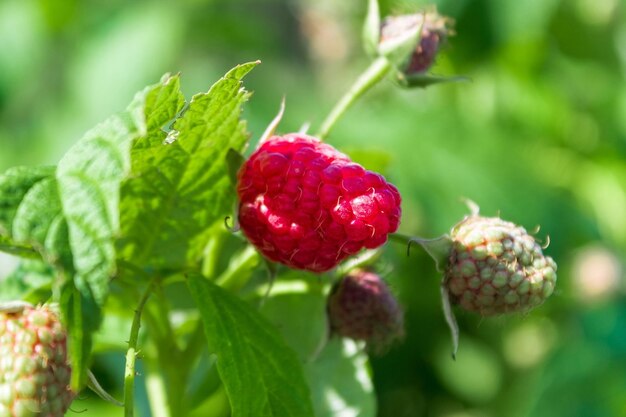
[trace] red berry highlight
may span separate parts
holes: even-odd
[[[365,248],[373,249],[385,243],[389,234],[397,230],[401,214],[401,198],[397,189],[379,174],[366,170],[332,147],[316,138],[301,134],[290,134],[283,136],[275,136],[262,143],[241,168],[238,174],[239,220],[242,230],[252,244],[267,258],[293,268],[321,272],[331,269],[347,257]]]

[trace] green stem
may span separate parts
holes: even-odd
[[[151,411],[153,417],[173,417],[174,415],[170,409],[168,391],[166,387],[166,383],[162,374],[158,371],[159,365],[158,361],[154,364],[149,361],[146,361],[146,388]]]
[[[126,362],[124,382],[124,399],[125,417],[133,417],[134,413],[134,394],[135,368],[139,330],[140,329],[142,312],[145,305],[153,290],[156,280],[153,280],[148,286],[143,294],[135,311],[130,333],[129,346],[126,355]]]
[[[185,417],[187,413],[183,406],[185,382],[187,375],[182,374],[185,367],[181,364],[194,358],[183,358],[177,342],[177,338],[169,318],[169,304],[160,286],[155,289],[156,302],[151,303],[146,310],[146,322],[151,339],[150,349],[146,355],[146,364],[150,366],[152,388],[149,392],[150,397],[157,395],[165,398],[151,398],[150,403],[153,412],[163,416],[174,417]],[[152,407],[160,405],[165,410],[157,410]]]
[[[324,139],[329,133],[336,123],[353,103],[365,93],[385,77],[391,68],[391,63],[384,57],[378,57],[358,78],[351,87],[335,106],[323,122],[320,130],[317,135],[320,139]]]
[[[216,284],[230,291],[235,293],[245,286],[261,258],[255,248],[249,245],[235,256],[232,257],[228,267],[220,276],[215,279]]]
[[[207,277],[212,278],[216,273],[218,264],[222,250],[226,242],[226,240],[230,232],[223,231],[223,224],[220,229],[213,231],[212,236],[207,245],[205,250],[202,268],[202,274]]]

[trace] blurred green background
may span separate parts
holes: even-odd
[[[399,187],[404,199],[401,232],[430,238],[444,233],[467,212],[459,197],[476,200],[484,214],[501,216],[531,229],[540,224],[539,238],[552,241],[547,251],[559,264],[557,291],[547,303],[527,315],[485,319],[458,311],[462,342],[456,363],[451,360],[449,334],[440,310],[439,277],[430,260],[417,249],[407,258],[403,246],[388,244],[381,269],[406,308],[407,333],[404,343],[371,362],[381,417],[599,417],[626,416],[626,299],[624,280],[626,240],[626,6],[621,0],[440,0],[439,11],[456,19],[456,34],[434,68],[434,73],[468,75],[472,82],[441,85],[424,90],[404,91],[385,81],[358,103],[333,131],[329,141],[369,167],[383,171]],[[96,1],[4,0],[0,1],[0,170],[19,164],[53,164],[83,132],[112,113],[123,109],[137,90],[157,81],[164,72],[180,72],[187,97],[206,89],[228,69],[240,62],[261,59],[264,63],[246,79],[246,86],[255,93],[244,112],[254,141],[277,111],[282,95],[287,97],[287,110],[279,130],[289,132],[310,121],[313,130],[368,61],[360,46],[360,31],[366,0],[275,0]],[[122,368],[118,354],[98,356],[95,367],[104,385],[118,394]],[[122,411],[88,398],[79,403],[86,415],[120,416]],[[427,5],[423,1],[383,1],[383,13],[412,11]],[[9,259],[1,258],[0,274],[11,268]]]

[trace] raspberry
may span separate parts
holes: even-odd
[[[55,313],[47,307],[25,307],[17,312],[0,312],[0,416],[6,417],[40,416],[59,417],[63,416],[74,398],[74,394],[69,388],[71,372],[66,356],[66,335]]]
[[[267,258],[293,268],[321,272],[331,269],[344,259],[364,248],[372,249],[380,246],[386,242],[388,233],[396,232],[400,219],[401,211],[400,207],[401,199],[398,190],[381,175],[364,169],[331,146],[313,137],[300,134],[289,134],[284,136],[275,136],[262,143],[241,168],[238,174],[239,220],[242,230],[254,246]]]
[[[451,237],[453,242],[448,265],[445,271],[444,284],[448,290],[452,302],[469,311],[478,312],[485,316],[520,311],[526,311],[539,305],[552,294],[556,281],[556,264],[552,258],[543,255],[542,249],[532,236],[528,234],[524,228],[498,218],[489,218],[473,215],[468,217],[452,230]]]
[[[394,341],[402,337],[404,333],[403,326],[403,312],[395,298],[385,283],[376,273],[360,270],[354,270],[336,284],[328,299],[328,313],[331,330],[334,334],[358,340],[366,341],[369,348],[375,352],[379,353],[383,351]]]

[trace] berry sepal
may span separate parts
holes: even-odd
[[[363,29],[363,42],[365,51],[372,56],[378,55],[378,46],[380,39],[380,12],[378,0],[368,0],[368,8]]]
[[[449,262],[449,257],[451,249],[452,249],[453,241],[450,235],[446,234],[434,239],[426,239],[414,237],[410,238],[408,242],[407,253],[408,254],[413,243],[419,244],[428,254],[435,261],[437,270],[442,273],[446,269]]]
[[[438,76],[427,74],[410,74],[398,73],[396,81],[401,87],[409,89],[414,88],[425,88],[437,84],[456,82],[465,82],[470,81],[470,78],[465,76]]]
[[[415,15],[389,16],[382,21],[377,49],[378,55],[386,57],[396,68],[403,68],[409,65],[411,58],[420,42],[425,21],[420,13]]]

